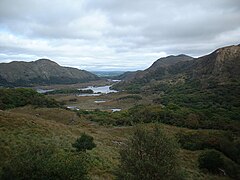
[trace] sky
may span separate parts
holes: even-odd
[[[194,57],[198,57],[209,53],[213,51],[217,48],[229,45],[240,44],[240,0],[203,0],[199,1],[187,0],[72,0],[0,0],[0,62],[21,61],[32,61],[42,58],[48,58],[64,66],[74,67],[91,71],[135,70],[144,69],[150,66],[158,58],[170,55],[186,54]]]

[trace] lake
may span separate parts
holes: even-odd
[[[111,90],[110,87],[112,86],[88,86],[87,88],[79,89],[80,90],[86,90],[90,89],[93,90],[94,93],[99,93],[103,94],[114,93],[119,92],[115,90]]]
[[[107,101],[103,100],[96,100],[93,102],[98,103],[103,103]]]
[[[113,112],[117,112],[122,110],[119,108],[115,108],[111,109],[112,111]]]
[[[83,97],[92,96],[100,96],[102,94],[78,94],[77,96]]]
[[[41,89],[36,89],[37,92],[43,94],[49,92],[54,91],[54,89],[49,90]]]

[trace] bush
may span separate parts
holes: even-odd
[[[206,169],[210,172],[215,173],[219,173],[219,168],[222,168],[224,164],[222,159],[220,153],[216,152],[218,151],[211,150],[206,152],[205,152],[200,155],[198,159],[199,164],[199,168],[202,169]]]
[[[42,94],[36,92],[35,90],[24,88],[8,89],[0,88],[0,109],[4,110],[7,109],[24,106],[27,105],[31,105],[39,107],[60,107],[62,106],[58,102],[53,99],[51,99]]]
[[[240,179],[240,165],[237,164],[233,161],[227,158],[224,158],[224,166],[223,168],[226,174],[232,178],[235,179]]]
[[[49,91],[43,94],[51,95],[58,94],[92,94],[94,93],[93,90],[89,89],[85,90],[71,89],[56,89],[58,90]]]
[[[76,151],[81,151],[86,152],[86,150],[90,150],[96,147],[96,145],[93,141],[93,137],[88,135],[84,133],[83,133],[80,138],[77,139],[75,143],[72,144],[73,147],[76,148]]]
[[[209,149],[214,149],[221,152],[226,156],[234,161],[239,164],[240,162],[240,151],[238,145],[239,142],[237,140],[235,143],[233,134],[229,132],[223,132],[219,131],[219,132],[196,131],[194,132],[181,132],[177,133],[178,142],[180,143],[182,148],[190,150],[202,150],[206,148]]]
[[[9,162],[7,162],[1,170],[1,174],[0,179],[5,180],[13,179],[26,180],[39,180],[44,179],[53,180],[57,179],[61,180],[70,179],[88,179],[88,166],[87,155],[84,153],[75,153],[63,151],[59,151],[57,152],[49,147],[47,148],[40,146],[33,146],[29,147],[13,157]]]
[[[126,95],[128,96],[124,96],[117,99],[118,100],[124,100],[131,99],[138,100],[142,100],[142,97],[139,95]]]
[[[117,172],[117,177],[120,179],[137,179],[135,180],[142,179],[181,179],[177,172],[178,168],[177,155],[177,146],[175,142],[164,134],[162,132],[157,126],[153,131],[148,131],[143,129],[137,128],[134,132],[133,137],[129,139],[125,146],[121,149],[120,154],[120,164],[119,168]]]

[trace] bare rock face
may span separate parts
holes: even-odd
[[[53,61],[46,59],[41,59],[31,62],[18,62],[16,61],[8,63],[0,63],[0,86],[30,86],[34,85],[57,84],[66,84],[82,82],[86,82],[99,79],[96,75],[86,71],[68,67],[63,67],[59,65]]]

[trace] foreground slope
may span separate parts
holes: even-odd
[[[63,67],[52,61],[47,59],[41,59],[31,62],[16,62],[16,61],[8,63],[0,63],[0,86],[29,86],[34,85],[57,84],[66,84],[82,82],[87,82],[93,80],[97,80],[98,78],[97,76],[91,73],[86,71],[68,67]]]
[[[10,111],[0,111],[0,119],[1,125],[0,132],[1,138],[0,145],[1,153],[0,157],[1,161],[0,166],[0,175],[4,168],[10,161],[16,157],[19,157],[19,152],[37,148],[40,150],[45,149],[50,151],[53,149],[55,155],[59,150],[62,154],[71,155],[72,149],[71,145],[79,135],[84,132],[93,136],[97,147],[89,153],[91,154],[93,165],[90,170],[90,174],[91,179],[115,179],[114,170],[119,163],[119,148],[123,145],[126,140],[132,133],[133,127],[110,127],[103,126],[87,121],[76,116],[74,112],[56,108],[40,108],[25,107],[21,108],[17,108]],[[197,158],[201,151],[192,151],[181,149],[179,157],[187,179],[231,179],[227,176],[216,176],[209,174],[205,174],[198,169],[197,164]],[[191,130],[161,124],[162,129],[171,137],[180,132],[195,132],[195,130]],[[144,127],[153,128],[154,124],[145,124]],[[76,120],[74,124],[69,123],[72,119]],[[70,163],[67,161],[62,161],[63,165]],[[208,130],[203,130],[203,132],[208,133]]]

